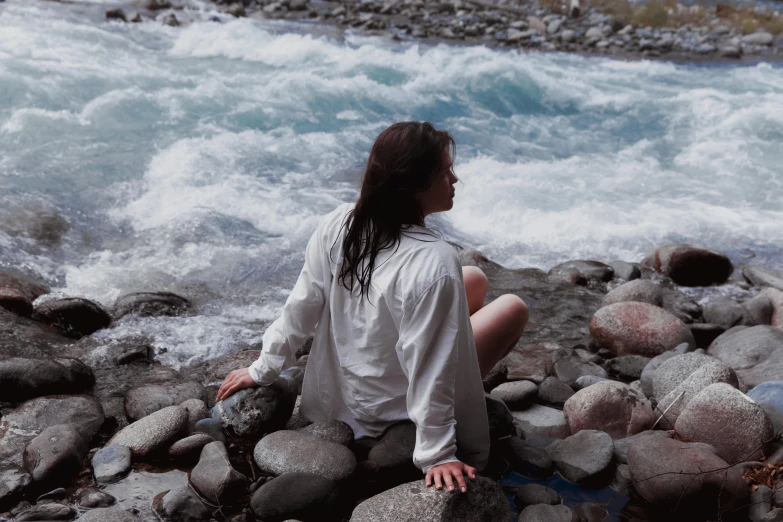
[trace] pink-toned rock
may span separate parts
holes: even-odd
[[[624,438],[651,428],[655,419],[650,402],[640,394],[636,392],[627,385],[616,381],[602,381],[579,391],[566,401],[563,408],[563,412],[572,434],[582,430],[589,429],[601,430],[607,433],[614,439]]]
[[[643,261],[643,265],[669,276],[677,284],[683,286],[706,286],[725,283],[733,271],[733,266],[728,257],[721,253],[711,250],[686,244],[673,244],[660,247]]]
[[[647,357],[654,357],[683,343],[687,343],[695,348],[695,339],[686,324],[670,313],[654,305],[638,302],[620,302],[600,308],[594,315],[589,326],[591,343],[597,348],[605,348],[619,355],[639,355]]]
[[[12,276],[8,274],[0,272],[0,307],[23,317],[30,317],[33,312],[33,307],[32,302],[38,297],[48,292],[47,289],[30,281],[26,281]]]

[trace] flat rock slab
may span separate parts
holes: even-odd
[[[554,408],[538,405],[532,405],[525,410],[512,412],[513,419],[526,437],[535,435],[560,439],[569,436],[571,432],[563,412]]]
[[[125,427],[112,438],[108,443],[127,446],[135,458],[143,458],[156,452],[165,449],[184,432],[187,427],[188,418],[187,413],[184,409],[178,406],[172,406],[160,410]]]
[[[270,434],[261,439],[256,446],[254,452],[254,460],[261,470],[272,475],[280,475],[291,472],[306,472],[315,474],[337,482],[346,479],[351,476],[356,468],[357,463],[354,454],[347,448],[341,445],[327,442],[297,431],[282,430]]]
[[[614,381],[603,381],[583,389],[576,393],[565,402],[563,409],[563,413],[569,427],[569,431],[574,434],[582,430],[590,430],[599,429],[608,433],[611,438],[616,439],[623,438],[651,428],[655,421],[652,408],[648,400],[625,384]]]
[[[418,522],[474,522],[479,520],[483,522],[511,522],[511,515],[508,503],[499,484],[489,479],[479,476],[475,481],[471,481],[465,494],[450,493],[444,489],[440,490],[425,487],[421,479],[395,487],[371,498],[358,505],[353,512],[349,522],[409,522],[414,520]]]
[[[563,357],[554,362],[552,369],[553,373],[559,380],[572,387],[575,386],[579,378],[588,376],[597,377],[603,379],[608,377],[607,372],[600,366],[592,362],[587,361],[583,361],[577,357]]]
[[[608,483],[611,478],[609,470],[614,454],[614,449],[611,437],[602,431],[594,430],[583,430],[565,439],[554,441],[547,449],[555,467],[566,480],[582,485],[595,486],[602,482]]]
[[[62,424],[72,424],[78,431],[84,440],[90,442],[103,423],[104,417],[102,407],[94,398],[86,396],[50,396],[37,398],[26,402],[0,419],[0,462],[11,463],[22,466],[22,454],[27,444],[47,426]]]
[[[575,392],[572,388],[555,377],[549,376],[538,386],[538,399],[543,402],[561,406],[565,403],[566,400],[572,396]]]

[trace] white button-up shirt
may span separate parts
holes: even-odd
[[[352,295],[337,279],[343,262],[342,243],[345,231],[344,222],[354,204],[344,204],[322,219],[307,246],[303,269],[279,317],[264,333],[262,354],[250,367],[250,376],[260,385],[270,385],[281,371],[295,364],[295,354],[315,327],[315,333],[304,377],[300,413],[312,421],[339,419],[352,426],[356,437],[381,435],[387,427],[400,420],[412,420],[417,428],[414,464],[425,472],[436,465],[459,460],[480,469],[486,464],[490,444],[486,406],[459,258],[454,248],[425,227],[413,225],[403,230],[400,245],[381,251],[376,258],[369,295],[359,298],[357,281]]]

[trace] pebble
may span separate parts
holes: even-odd
[[[129,473],[131,465],[131,451],[127,446],[117,445],[108,445],[98,450],[93,456],[91,461],[96,482],[102,484],[113,482],[118,480]]]

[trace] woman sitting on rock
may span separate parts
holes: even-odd
[[[262,354],[250,367],[232,371],[219,388],[218,401],[246,387],[270,385],[282,371],[296,363],[295,353],[316,328],[303,382],[300,414],[312,422],[339,419],[352,427],[356,437],[380,437],[391,424],[410,419],[417,425],[413,463],[426,474],[425,485],[454,491],[454,482],[466,492],[464,474],[471,478],[487,463],[490,441],[482,379],[513,347],[523,332],[529,314],[523,300],[509,293],[483,307],[489,282],[478,267],[461,267],[457,251],[423,224],[426,215],[452,209],[456,178],[451,167],[456,144],[448,132],[436,130],[430,123],[406,122],[394,124],[379,135],[371,150],[357,203],[341,205],[322,220],[307,245],[304,266],[279,318],[264,333]]]

